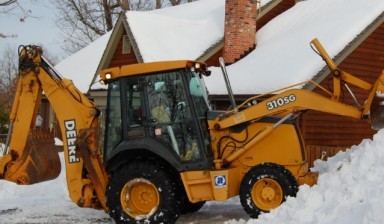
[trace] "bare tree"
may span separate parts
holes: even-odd
[[[170,4],[173,6],[179,5],[183,3],[187,3],[195,1],[198,1],[196,0],[169,0]]]
[[[21,22],[25,22],[25,20],[29,17],[33,17],[32,15],[32,11],[23,7],[23,5],[16,0],[0,0],[0,15],[10,16],[14,16],[15,17]],[[17,36],[18,35],[12,34],[5,34],[0,32],[0,38],[16,38]]]
[[[130,10],[140,11],[144,11],[148,10],[157,9],[170,6],[174,6],[195,1],[198,1],[196,0],[117,0],[118,3],[121,7],[123,9],[126,11],[132,11]]]
[[[18,67],[17,57],[17,53],[16,49],[12,49],[9,44],[7,45],[0,60],[0,65],[1,69],[0,72],[0,99],[2,99],[0,103],[0,104],[4,105],[4,107],[7,111],[10,110],[14,93],[16,86],[16,78]]]
[[[92,0],[68,0],[64,1],[54,1],[53,5],[58,9],[59,13],[56,20],[57,25],[63,33],[64,42],[63,49],[67,54],[73,54],[98,38],[107,32],[113,29],[113,26],[118,16],[121,11],[144,11],[156,9],[164,7],[177,5],[188,2],[197,1],[195,0]]]
[[[161,8],[163,0],[154,0],[156,1],[150,0],[117,0],[117,2],[122,10],[123,11],[144,11],[151,10],[157,8]]]
[[[107,32],[111,30],[119,12],[120,12],[120,8],[115,0],[99,0],[95,1],[85,0],[69,0],[65,1],[56,1],[52,4],[58,9],[59,13],[57,16],[56,23],[64,35],[64,42],[63,49],[68,53],[72,53],[76,52]]]
[[[6,111],[10,110],[13,102],[13,98],[15,94],[15,91],[17,87],[18,63],[18,59],[19,57],[18,53],[18,49],[14,48],[9,45],[7,45],[4,50],[0,58],[0,105],[3,105]],[[49,53],[49,51],[43,48],[43,52],[44,56],[50,64],[54,65],[58,63],[58,58]]]
[[[0,6],[8,6],[12,4],[17,2],[17,0],[6,0],[4,1],[0,1]]]

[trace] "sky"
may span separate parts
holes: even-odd
[[[31,0],[18,0],[19,4],[27,11],[31,10],[31,16],[26,18],[24,22],[19,22],[22,15],[21,10],[18,8],[10,13],[5,14],[0,12],[0,33],[8,35],[17,35],[17,37],[11,38],[0,38],[0,57],[2,57],[4,51],[7,46],[9,46],[17,52],[18,45],[30,45],[28,44],[42,45],[51,55],[61,59],[63,58],[64,52],[60,47],[60,33],[55,24],[55,8],[50,5],[49,0],[41,0],[37,1]],[[6,7],[0,7],[1,12]]]

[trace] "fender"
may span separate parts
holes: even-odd
[[[169,150],[165,145],[156,140],[152,138],[146,138],[141,138],[126,140],[121,142],[110,154],[105,156],[105,162],[109,171],[113,170],[119,166],[123,163],[139,156],[144,155],[150,153],[155,155],[161,158],[169,163],[172,167],[181,172],[185,170],[185,165],[181,162],[179,157],[173,150]],[[124,157],[119,156],[124,153]]]

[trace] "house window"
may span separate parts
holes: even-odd
[[[129,54],[131,51],[131,46],[130,41],[128,35],[123,35],[123,43],[122,50],[122,54]]]

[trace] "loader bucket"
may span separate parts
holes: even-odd
[[[60,173],[61,169],[60,161],[56,147],[54,143],[53,135],[49,133],[35,132],[30,132],[27,141],[25,148],[20,153],[16,150],[10,149],[10,153],[12,160],[6,164],[5,171],[2,178],[16,183],[25,185],[37,183],[53,179],[57,177]]]
[[[380,94],[376,93],[373,99],[371,106],[370,113],[371,125],[372,129],[377,130],[384,128],[384,94]]]

